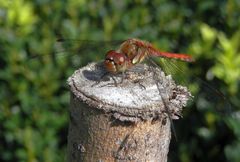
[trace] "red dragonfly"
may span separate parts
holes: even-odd
[[[181,54],[165,52],[162,52],[153,47],[151,43],[144,41],[143,41],[139,39],[131,38],[132,39],[128,39],[121,44],[119,49],[115,51],[116,50],[112,50],[108,52],[107,52],[104,63],[106,70],[111,73],[115,73],[124,72],[129,69],[136,64],[141,63],[146,57],[151,56],[161,57],[177,59],[189,62],[193,62],[193,58],[189,55],[185,54]]]

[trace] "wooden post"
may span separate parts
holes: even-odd
[[[160,162],[166,162],[169,149],[169,145],[171,137],[171,127],[166,109],[168,110],[170,117],[176,119],[181,113],[182,107],[184,107],[191,95],[185,87],[177,86],[171,78],[171,76],[167,76],[159,69],[155,69],[158,75],[160,88],[162,90],[161,95],[152,76],[154,72],[149,72],[147,65],[143,66],[143,72],[128,72],[125,77],[122,83],[118,83],[115,87],[114,82],[121,82],[121,76],[114,76],[114,78],[108,76],[104,77],[100,83],[96,85],[96,82],[105,72],[103,67],[99,64],[92,63],[76,71],[68,80],[71,92],[70,115],[70,122],[68,140],[68,162],[110,162],[115,161]]]

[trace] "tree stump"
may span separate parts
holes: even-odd
[[[113,161],[160,162],[166,162],[169,149],[169,145],[171,137],[171,129],[170,118],[177,119],[181,114],[182,108],[186,105],[188,100],[191,96],[186,87],[176,85],[170,76],[166,76],[159,68],[153,68],[154,72],[149,70],[148,65],[140,65],[142,70],[138,70],[138,66],[132,71],[126,72],[125,76],[119,75],[112,76],[108,75],[102,78],[100,77],[106,72],[101,63],[92,63],[74,72],[75,73],[67,80],[71,91],[70,114],[70,122],[68,140],[68,147],[67,149],[69,162],[109,162]],[[153,76],[155,72],[157,75],[158,88],[156,85],[156,81]],[[100,80],[98,84],[95,83]]]

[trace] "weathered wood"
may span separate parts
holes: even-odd
[[[99,64],[92,63],[76,71],[68,80],[71,92],[70,115],[70,123],[68,141],[68,161],[72,162],[87,161],[102,161],[106,162],[117,161],[150,161],[163,162],[167,161],[167,157],[171,135],[170,124],[166,109],[169,111],[171,118],[176,119],[181,113],[182,109],[186,104],[191,95],[185,87],[177,86],[171,78],[171,76],[166,76],[159,69],[155,69],[160,87],[157,88],[156,83],[153,78],[153,72],[149,72],[148,67],[143,65],[143,71],[127,72],[121,84],[122,79],[120,75],[113,78],[108,75],[102,79],[99,84],[95,84],[105,72],[103,67]],[[118,83],[116,87],[114,84],[114,80]],[[160,89],[161,95],[158,94]]]

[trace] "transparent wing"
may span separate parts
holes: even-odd
[[[68,39],[59,39],[55,42],[53,50],[51,53],[34,55],[29,58],[34,61],[43,59],[46,57],[50,57],[54,60],[63,61],[67,61],[72,62],[72,66],[74,67],[81,66],[86,63],[98,60],[104,59],[106,52],[112,49],[116,49],[123,41],[124,40],[103,41],[86,40]]]
[[[198,73],[197,71],[191,72],[192,68],[188,68],[188,64],[190,67],[194,66],[194,62],[193,64],[185,63],[187,62],[172,59],[160,58],[159,57],[157,61],[160,68],[161,67],[167,74],[172,76],[177,83],[185,86],[189,88],[194,98],[193,100],[196,105],[197,108],[202,110],[205,111],[217,111],[217,112],[222,114],[223,115],[230,115],[230,114],[232,110],[230,102],[224,94],[216,87],[209,82],[205,81],[202,77],[204,76],[200,77],[192,73]]]

